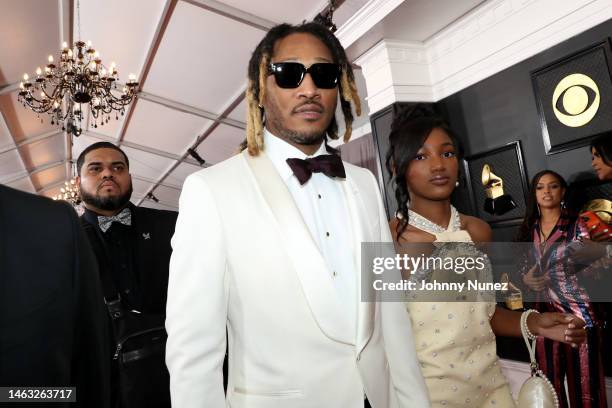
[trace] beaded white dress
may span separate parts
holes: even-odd
[[[496,351],[495,336],[491,330],[490,320],[495,310],[495,303],[491,301],[481,302],[424,302],[408,301],[405,306],[411,318],[419,362],[428,389],[432,407],[472,407],[476,408],[491,407],[515,407],[507,381],[501,370]],[[409,223],[419,229],[436,236],[435,242],[473,242],[467,231],[461,229],[459,213],[452,206],[451,219],[447,228],[440,227],[416,213],[409,211]],[[428,279],[425,275],[420,279]]]

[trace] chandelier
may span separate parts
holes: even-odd
[[[118,71],[114,62],[108,67],[102,64],[99,53],[92,46],[91,41],[85,42],[79,40],[69,47],[67,42],[63,43],[59,59],[56,64],[52,54],[48,58],[48,63],[42,70],[39,66],[36,70],[36,76],[31,79],[27,73],[23,76],[18,95],[18,101],[38,114],[48,114],[51,118],[51,124],[62,125],[62,130],[71,135],[78,136],[82,133],[81,123],[84,117],[83,107],[88,105],[92,119],[91,124],[94,128],[109,122],[113,112],[116,120],[125,113],[125,107],[130,104],[136,95],[138,84],[134,75],[130,74],[127,82],[120,91],[117,86],[119,79]],[[79,18],[79,38],[80,36],[80,17],[79,2],[77,2],[77,14]]]
[[[81,201],[80,195],[80,191],[77,183],[74,177],[69,181],[65,181],[64,186],[60,190],[60,194],[53,197],[53,200],[63,200],[69,202],[71,205],[76,207]]]

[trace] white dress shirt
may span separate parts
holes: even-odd
[[[289,190],[303,218],[329,269],[330,279],[332,279],[342,304],[345,306],[347,318],[356,333],[357,306],[358,302],[357,279],[358,268],[354,261],[355,251],[353,247],[352,228],[348,212],[348,208],[342,186],[344,179],[333,179],[321,173],[313,173],[311,178],[302,186],[286,162],[287,158],[295,158],[304,159],[328,154],[323,142],[320,147],[312,156],[308,156],[294,146],[275,136],[265,129],[264,134],[264,151],[271,161]]]

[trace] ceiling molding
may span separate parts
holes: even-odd
[[[339,28],[335,34],[345,49],[347,48],[364,35],[396,8],[405,1],[403,0],[370,0],[356,13],[345,23]]]
[[[477,20],[473,20],[466,16],[450,27],[444,36],[439,36],[427,44],[435,99],[440,100],[569,39],[607,20],[612,18],[612,3],[608,0],[575,0],[571,2],[560,2],[553,0],[530,0],[519,5],[516,1],[506,0],[497,0],[486,4],[491,8],[476,8]],[[470,35],[470,30],[475,31],[475,35]]]
[[[173,13],[176,7],[178,0],[166,0],[166,2],[150,46],[146,56],[141,77],[139,81],[139,89],[143,89],[145,83],[153,62]],[[135,98],[129,106],[128,105],[126,116],[122,124],[117,137],[117,145],[121,145],[125,136],[128,127],[138,102],[138,98]]]
[[[570,2],[559,2],[555,0],[490,0],[475,8],[423,43],[405,43],[384,39],[361,56],[355,61],[362,67],[368,90],[368,104],[370,112],[374,113],[396,102],[436,102],[487,78],[612,18],[612,2],[608,0],[577,0]]]
[[[181,0],[184,2],[214,13],[231,19],[263,31],[267,31],[276,25],[277,23],[260,17],[246,12],[215,0]]]
[[[218,114],[207,111],[185,104],[169,99],[146,92],[141,92],[137,93],[140,99],[155,103],[177,111],[189,114],[214,121],[218,121],[222,123],[242,130],[246,129],[246,123],[229,118],[220,118]]]

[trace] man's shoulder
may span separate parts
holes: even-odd
[[[44,214],[58,214],[62,213],[67,214],[70,209],[68,203],[61,201],[55,201],[49,198],[40,196],[14,189],[4,185],[0,185],[0,201],[3,207],[12,212],[27,213],[31,216],[35,216],[39,213]]]
[[[160,219],[165,220],[176,220],[178,213],[177,211],[158,209],[151,208],[147,207],[138,206],[133,208],[135,212],[137,217],[145,217],[160,220]]]

